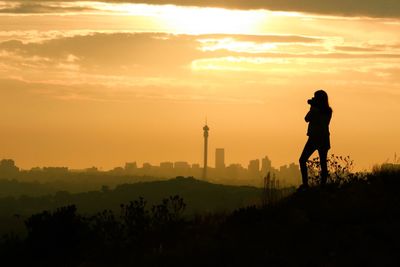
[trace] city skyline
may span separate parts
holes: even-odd
[[[0,160],[0,172],[3,171],[13,173],[17,171],[40,173],[43,172],[56,176],[52,178],[57,180],[58,175],[65,175],[69,173],[86,173],[90,174],[103,173],[107,173],[119,176],[148,177],[155,178],[168,179],[180,176],[187,177],[193,177],[202,180],[227,184],[262,186],[263,179],[269,174],[277,178],[285,185],[298,185],[300,182],[300,173],[299,166],[293,162],[279,166],[274,166],[268,156],[258,159],[252,159],[244,166],[238,163],[230,163],[222,167],[208,166],[207,170],[208,176],[204,180],[204,170],[200,163],[191,163],[184,161],[166,161],[155,164],[145,162],[141,165],[134,161],[126,162],[122,165],[116,166],[110,169],[106,170],[93,166],[80,169],[76,169],[65,166],[38,166],[28,169],[20,168],[19,164],[12,159],[4,159]],[[215,150],[216,154],[221,148]]]
[[[194,166],[197,168],[202,169],[202,165],[198,162],[191,162],[183,160],[171,161],[173,160],[166,160],[159,162],[141,162],[133,160],[122,162],[123,165],[117,165],[107,169],[100,166],[93,165],[80,168],[74,168],[70,166],[64,165],[40,165],[27,168],[22,167],[18,164],[21,170],[30,170],[38,168],[66,168],[73,171],[81,171],[93,169],[96,169],[100,171],[111,171],[117,168],[131,166],[136,166],[133,168],[145,168],[149,166],[154,167],[176,168],[176,165],[180,166],[184,165],[191,168]],[[270,160],[268,156],[264,156],[264,157],[249,159],[247,163],[245,164],[234,162],[227,163],[222,169],[226,169],[230,166],[239,166],[242,168],[247,169],[250,164],[255,161],[259,161],[258,163],[260,172],[264,173],[265,169],[262,167],[266,164],[260,165],[265,159],[269,160],[269,168],[283,167],[289,165],[294,164],[298,166],[296,162],[289,162],[285,164],[281,165],[272,165],[272,161]],[[219,169],[215,164],[207,167],[210,169]],[[13,159],[2,159],[5,160],[11,160],[17,163],[19,162]],[[215,150],[221,149],[226,150],[223,148],[218,148]]]

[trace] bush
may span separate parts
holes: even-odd
[[[73,265],[82,259],[84,250],[82,248],[87,246],[87,241],[90,240],[89,233],[89,229],[86,219],[76,213],[77,210],[75,205],[60,208],[53,212],[45,211],[41,213],[33,215],[27,219],[25,223],[28,233],[26,243],[31,259],[41,262],[45,265],[47,264],[51,265],[61,261],[68,265]]]
[[[338,187],[342,186],[349,183],[361,180],[365,180],[365,176],[361,173],[354,173],[352,172],[354,165],[354,163],[349,156],[339,156],[332,154],[327,158],[328,169],[328,173],[329,173],[327,182]],[[310,183],[314,186],[320,184],[320,172],[321,168],[320,161],[319,157],[315,157],[307,162]]]

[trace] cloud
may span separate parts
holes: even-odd
[[[23,58],[32,59],[45,59],[52,64],[71,63],[68,59],[75,58],[74,63],[90,69],[107,69],[113,72],[118,68],[138,73],[144,70],[151,71],[174,71],[178,68],[183,68],[191,63],[194,59],[213,57],[220,57],[234,55],[251,55],[247,53],[235,53],[222,48],[215,51],[202,51],[199,40],[209,39],[216,40],[228,38],[241,42],[252,42],[256,44],[273,43],[281,43],[316,42],[321,40],[311,37],[300,36],[260,35],[229,35],[221,34],[199,35],[176,35],[161,33],[95,33],[93,34],[56,38],[39,42],[24,43],[18,40],[12,40],[0,42],[0,51],[5,51]]]
[[[366,47],[348,46],[335,46],[335,50],[345,52],[378,52],[383,51],[383,50],[373,47]]]
[[[24,80],[57,84],[102,84],[108,86],[132,86],[169,85],[173,84],[183,88],[196,84],[200,87],[206,84],[224,84],[231,82],[231,78],[216,78],[212,75],[197,79],[203,71],[214,70],[225,75],[234,71],[242,71],[241,77],[255,78],[258,73],[269,73],[272,78],[283,73],[287,77],[288,73],[299,75],[318,72],[339,73],[350,62],[362,68],[361,72],[369,72],[365,66],[374,66],[375,62],[391,63],[400,59],[400,54],[398,50],[380,48],[378,52],[373,45],[359,45],[326,47],[326,40],[307,36],[239,35],[214,34],[210,35],[178,35],[162,33],[94,33],[90,34],[60,37],[38,42],[25,42],[18,40],[0,41],[0,77],[19,77]],[[225,45],[210,50],[202,49],[207,43],[199,40],[221,40],[230,39]],[[262,49],[267,43],[279,46],[270,50]],[[300,52],[288,47],[304,45]],[[243,50],[243,42],[252,44]],[[375,49],[361,49],[368,46]],[[234,46],[239,42],[239,50]]]
[[[327,1],[315,0],[303,0],[301,1],[291,0],[206,0],[107,0],[102,2],[119,4],[124,3],[140,4],[163,5],[191,6],[202,7],[218,7],[222,8],[246,10],[263,9],[278,11],[301,12],[326,15],[355,16],[382,18],[400,18],[400,1],[396,0],[354,0],[350,1],[346,0]],[[60,3],[75,3],[77,7],[64,7],[54,4],[56,1],[38,0],[22,1],[11,0],[3,2],[16,3],[20,3],[12,8],[6,7],[0,11],[2,13],[47,13],[72,11],[82,11],[86,9],[79,6],[81,1],[67,0]]]
[[[231,56],[251,56],[255,53],[242,51],[228,50],[224,48],[211,51],[201,50],[202,45],[198,40],[221,40],[227,38],[239,42],[251,42],[257,45],[283,43],[287,45],[313,42],[322,47],[324,39],[304,36],[258,35],[213,34],[201,35],[178,35],[162,33],[92,33],[92,34],[58,37],[40,42],[31,42],[25,43],[18,40],[12,40],[0,42],[0,50],[23,57],[30,58],[34,57],[47,59],[51,61],[64,61],[71,62],[71,58],[83,65],[92,67],[103,66],[113,68],[117,66],[134,67],[146,66],[151,68],[166,69],[173,67],[181,67],[191,63],[194,59]],[[256,57],[275,58],[286,58],[290,57],[307,58],[356,58],[360,57],[371,58],[377,57],[384,58],[398,58],[400,54],[391,52],[387,49],[380,49],[376,46],[335,46],[335,50],[341,52],[332,52],[328,51],[316,52],[315,46],[311,46],[307,52],[295,53],[273,51],[257,53]],[[361,52],[355,54],[349,52]]]
[[[199,39],[216,39],[231,38],[237,41],[243,42],[266,43],[308,43],[319,42],[323,39],[312,37],[301,36],[295,35],[254,35],[234,34],[236,35],[228,34],[205,34],[199,35]]]
[[[392,51],[392,53],[398,53],[400,48],[400,44],[398,43],[385,43],[387,44],[379,43],[365,43],[361,44],[343,45],[338,45],[333,48],[337,51],[344,52],[369,53],[370,52],[379,52],[384,53],[388,51]]]
[[[53,13],[76,12],[88,11],[93,9],[86,7],[82,7],[78,5],[66,5],[68,6],[58,4],[54,2],[50,4],[45,2],[41,3],[37,2],[30,2],[26,3],[23,2],[8,6],[7,5],[2,8],[0,6],[0,13],[7,14],[32,14]]]
[[[400,18],[400,1],[396,0],[340,0],[332,1],[310,0],[304,0],[300,1],[294,0],[231,0],[228,1],[224,0],[109,0],[103,2],[114,3],[135,3],[161,5],[171,4],[181,6],[215,7],[246,10],[257,9],[264,9],[276,11],[285,11],[302,12],[318,14],[349,16],[357,16],[391,18]],[[53,1],[47,1],[37,0],[32,2],[38,2],[42,3],[47,2],[55,2]],[[79,1],[68,0],[62,2],[77,2]],[[10,2],[21,2],[19,1],[7,1]]]
[[[0,49],[29,58],[35,56],[43,58],[48,58],[54,61],[63,60],[71,55],[79,59],[81,64],[88,67],[97,67],[113,68],[116,66],[122,66],[131,67],[146,66],[156,68],[168,68],[172,66],[179,66],[189,62],[201,52],[196,49],[196,42],[191,38],[184,37],[180,38],[168,34],[140,33],[134,34],[126,33],[104,34],[97,33],[89,35],[68,37],[49,40],[39,43],[24,43],[20,41],[14,40],[7,41],[0,43]]]
[[[300,1],[294,0],[231,0],[228,1],[224,0],[144,0],[132,1],[130,3],[166,4],[172,4],[186,6],[195,6],[218,7],[236,9],[266,9],[276,11],[290,11],[332,15],[355,16],[380,17],[391,17],[400,18],[400,1],[396,0],[338,0],[332,1],[310,0],[304,0]],[[125,1],[110,1],[113,2],[127,2]]]

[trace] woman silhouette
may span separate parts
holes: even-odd
[[[321,177],[321,185],[326,185],[328,175],[327,162],[327,155],[330,148],[330,138],[329,125],[332,115],[332,110],[329,105],[328,96],[326,92],[322,90],[319,90],[314,93],[314,97],[307,102],[311,106],[310,110],[305,117],[305,120],[308,124],[308,129],[307,134],[309,138],[304,148],[299,160],[302,177],[302,184],[300,188],[308,188],[308,172],[306,163],[315,150],[318,150],[320,160],[321,170],[320,179]]]

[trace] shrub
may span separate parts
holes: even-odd
[[[354,165],[354,163],[349,156],[340,156],[332,154],[327,158],[328,170],[329,173],[327,182],[331,184],[335,185],[339,187],[345,184],[356,181],[365,179],[364,175],[360,173],[354,173],[352,172]],[[319,157],[315,157],[307,162],[309,178],[311,185],[318,185],[320,182],[320,172],[321,168],[320,161]]]

